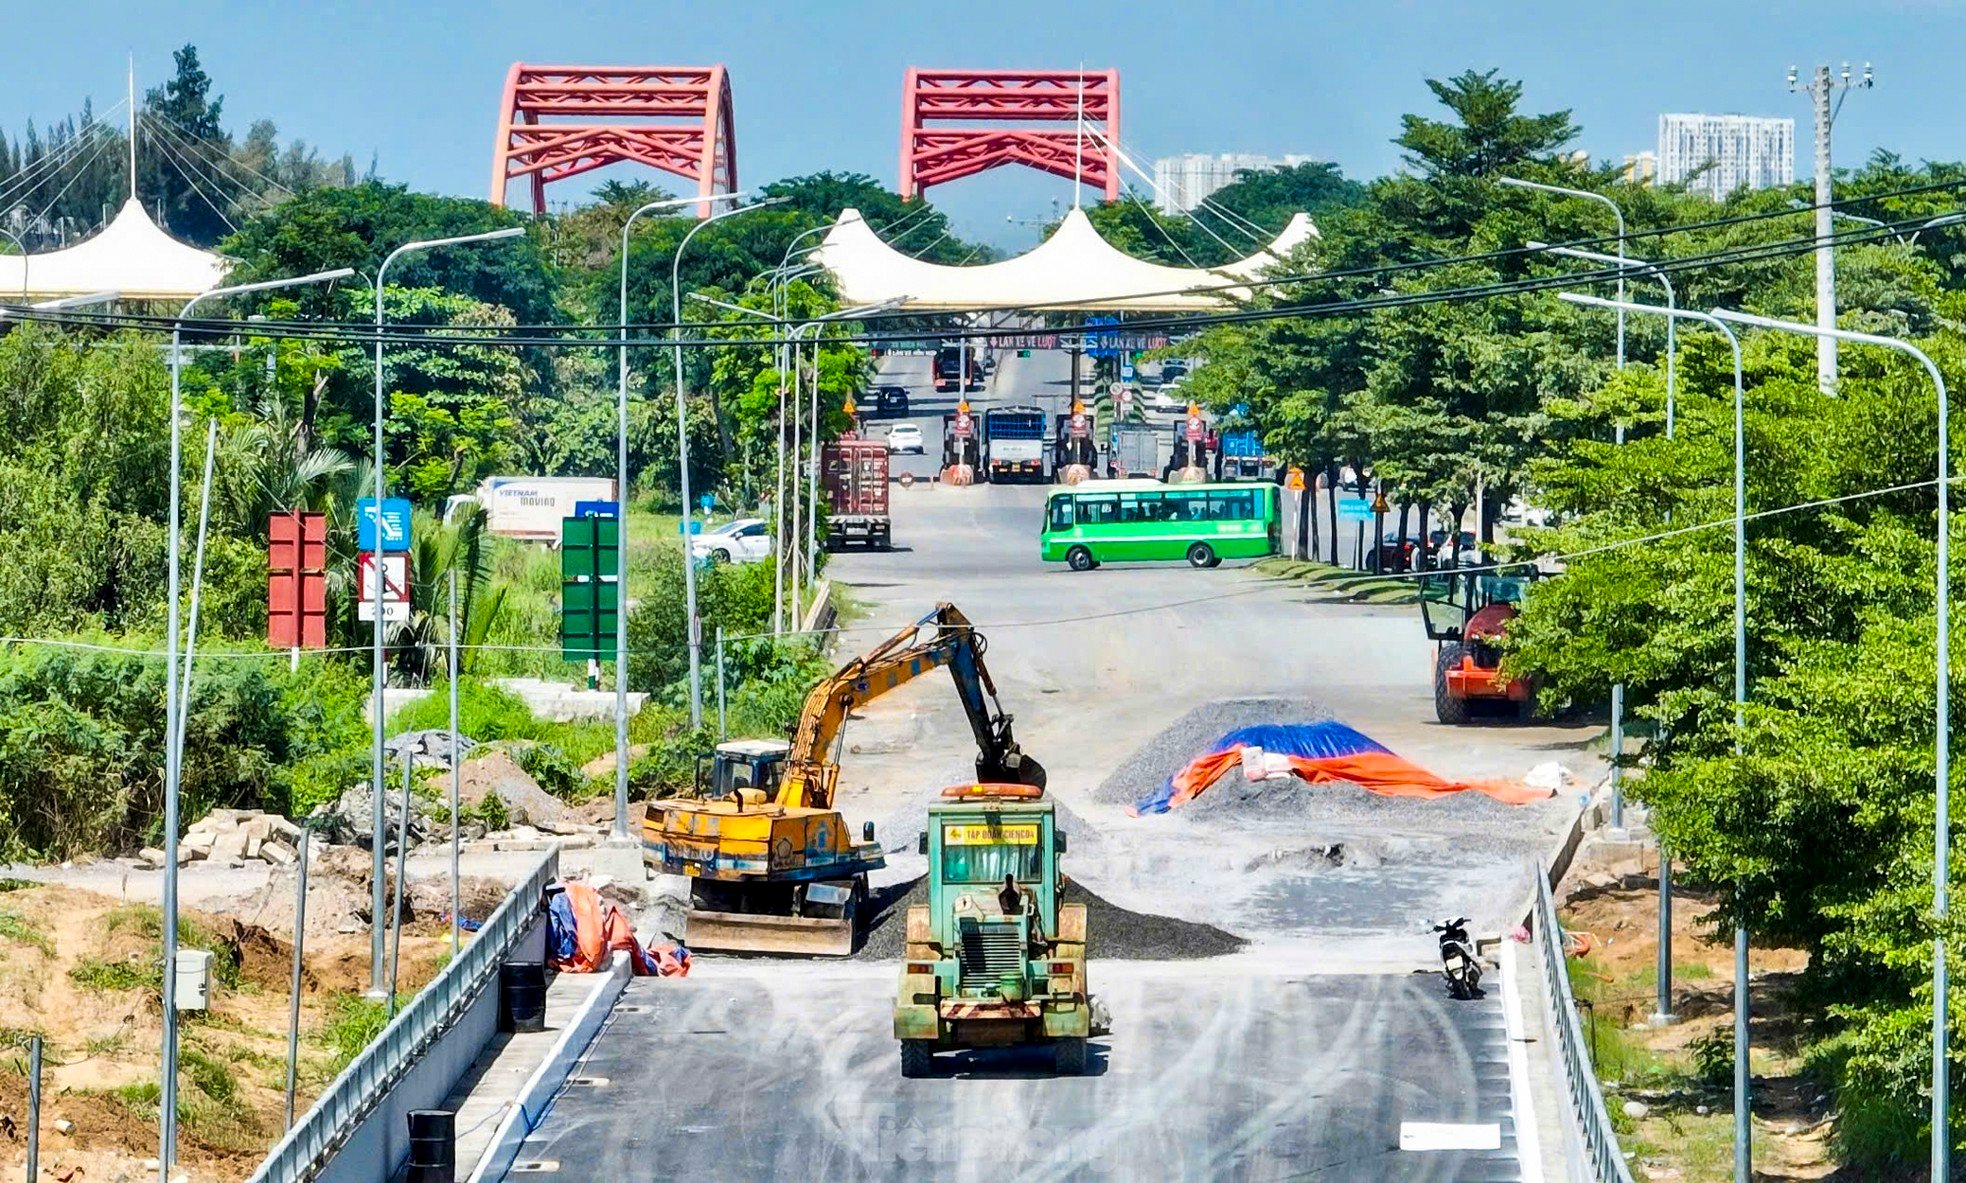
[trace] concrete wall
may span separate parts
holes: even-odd
[[[409,1151],[407,1115],[411,1110],[439,1108],[497,1032],[499,987],[495,973],[451,1026],[439,1035],[381,1102],[374,1107],[315,1178],[316,1183],[383,1183],[398,1173],[405,1164]],[[507,958],[544,960],[546,936],[545,914],[540,912]]]

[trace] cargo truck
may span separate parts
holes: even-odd
[[[557,544],[561,537],[563,519],[574,516],[580,502],[617,500],[615,481],[606,478],[497,476],[484,479],[474,493],[453,495],[446,501],[445,522],[451,521],[462,507],[476,502],[486,514],[485,528],[491,533],[513,538]]]
[[[885,441],[847,436],[821,447],[821,480],[828,506],[826,545],[829,551],[841,550],[851,541],[872,549],[891,549],[891,521],[889,505],[889,450]]]
[[[1044,411],[1034,406],[1012,406],[987,410],[983,416],[983,454],[987,479],[992,482],[1021,481],[1042,482],[1046,477],[1044,457],[1047,431]]]
[[[1109,475],[1121,478],[1158,476],[1164,467],[1163,442],[1167,434],[1165,429],[1144,423],[1119,423],[1114,426],[1112,447],[1109,456]]]

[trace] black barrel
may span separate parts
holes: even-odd
[[[539,1032],[545,1029],[546,986],[544,964],[538,961],[507,961],[500,965],[500,1029],[509,1032]]]
[[[442,1110],[412,1110],[407,1115],[409,1142],[408,1168],[404,1183],[453,1183],[455,1176],[455,1142],[454,1113]]]

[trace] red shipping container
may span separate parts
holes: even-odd
[[[324,514],[296,511],[272,515],[269,525],[269,561],[267,637],[269,646],[280,648],[326,648],[326,523]]]

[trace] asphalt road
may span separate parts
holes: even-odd
[[[547,1118],[519,1155],[535,1176],[567,1179],[906,1180],[1518,1180],[1504,1033],[1495,1006],[1449,1002],[1431,976],[1298,976],[1246,967],[1237,959],[1217,967],[1132,964],[1094,970],[1093,984],[1115,1012],[1112,1036],[1096,1041],[1086,1077],[1055,1077],[1042,1056],[1010,1050],[942,1055],[934,1078],[903,1080],[888,1022],[893,968],[741,963],[700,969],[687,980],[635,980]],[[1500,1124],[1500,1150],[1403,1152],[1398,1149],[1401,1121]]]
[[[1051,794],[1073,818],[1067,872],[1123,907],[1212,922],[1252,940],[1237,956],[1181,964],[1102,961],[1092,933],[1090,980],[1114,1018],[1085,1078],[1054,1078],[1033,1058],[1005,1051],[950,1056],[937,1078],[903,1081],[890,1025],[894,966],[700,958],[686,981],[636,981],[561,1097],[520,1156],[559,1178],[1514,1179],[1518,1174],[1499,997],[1450,1002],[1436,972],[1429,919],[1469,914],[1477,932],[1501,932],[1517,921],[1532,862],[1576,814],[1575,794],[1515,810],[1469,795],[1434,802],[1390,801],[1343,786],[1279,785],[1269,807],[1131,818],[1096,788],[1184,715],[1222,699],[1277,698],[1279,719],[1336,716],[1423,765],[1456,777],[1517,776],[1546,759],[1589,773],[1583,730],[1540,726],[1443,727],[1432,720],[1429,646],[1414,608],[1345,606],[1243,569],[1114,563],[1082,574],[1037,559],[1040,488],[916,486],[895,490],[895,552],[835,555],[830,572],[855,601],[840,651],[856,652],[946,598],[964,608],[988,640],[988,662],[1025,748],[1049,767]],[[912,834],[926,797],[971,775],[972,739],[946,683],[926,678],[857,714],[846,733],[839,804],[852,824],[874,820],[892,852],[888,879],[921,873]],[[1499,1123],[1503,1147],[1491,1154],[1397,1151],[1401,1121]],[[991,397],[1063,399],[1064,357],[1004,358]]]

